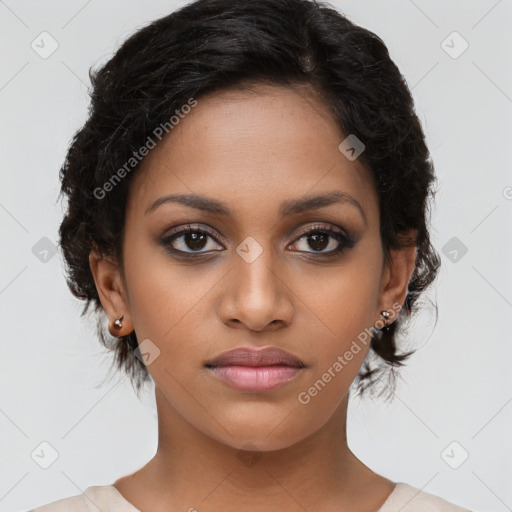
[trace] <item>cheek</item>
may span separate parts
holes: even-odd
[[[331,345],[337,339],[338,348],[342,348],[343,343],[355,337],[366,328],[370,328],[376,320],[375,313],[378,304],[379,294],[380,267],[378,263],[378,252],[366,250],[361,246],[344,259],[338,265],[312,272],[304,273],[301,278],[294,287],[294,291],[308,307],[304,310],[311,315],[311,321],[316,322],[314,330]]]
[[[209,292],[215,285],[221,276],[215,271],[207,270],[207,266],[177,264],[162,250],[139,245],[126,252],[125,271],[129,290],[131,315],[139,343],[143,340],[150,339],[160,350],[165,359],[171,358],[175,360],[193,356],[197,350],[201,350],[201,340],[205,338],[204,332],[208,332],[206,326],[212,314],[205,314],[204,309]],[[203,340],[202,353],[199,357],[203,358],[205,349]],[[203,331],[203,337],[199,336],[199,331]]]
[[[337,274],[337,279],[324,283],[317,280],[316,289],[310,296],[309,309],[315,312],[308,322],[308,330],[311,341],[310,353],[314,355],[314,362],[296,398],[297,403],[303,408],[302,415],[310,418],[314,417],[318,428],[333,412],[339,406],[357,375],[368,352],[372,333],[374,310],[373,305],[375,298],[377,286],[374,279],[370,273],[364,276],[351,273],[348,267]]]
[[[368,352],[377,308],[380,270],[377,248],[366,247],[354,252],[338,266],[331,268],[328,273],[307,276],[301,282],[299,294],[307,306],[303,312],[309,316],[307,323],[314,350],[315,364],[312,372],[311,385],[319,379],[322,380],[317,387],[321,389],[319,401],[341,399],[340,392],[348,388],[356,376]],[[316,391],[312,390],[313,396]]]

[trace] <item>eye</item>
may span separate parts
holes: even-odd
[[[178,228],[161,239],[161,243],[169,253],[179,256],[191,257],[202,255],[213,252],[219,252],[223,250],[223,246],[216,242],[217,237],[213,232],[205,228],[194,227],[193,225],[188,225],[184,228]],[[317,253],[321,257],[334,256],[341,253],[345,250],[351,248],[355,245],[354,239],[343,231],[330,229],[324,226],[314,226],[303,233],[293,242],[292,246],[297,244],[298,248],[293,250],[296,252],[305,252],[311,254]]]
[[[299,245],[298,252],[317,253],[323,256],[332,256],[340,253],[349,248],[352,248],[356,243],[350,236],[343,232],[320,226],[315,226],[302,234],[294,243]],[[311,251],[307,250],[308,247],[314,249]],[[302,241],[302,245],[297,243]]]
[[[193,253],[201,254],[216,250],[215,247],[223,248],[217,243],[212,243],[208,249],[208,238],[214,240],[215,238],[214,234],[204,228],[196,228],[190,225],[185,228],[173,232],[162,239],[161,242],[169,252],[178,254],[181,253],[195,254]]]

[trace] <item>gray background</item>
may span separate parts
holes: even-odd
[[[411,346],[420,348],[403,372],[394,403],[354,399],[349,406],[348,445],[370,468],[395,481],[402,481],[476,511],[500,512],[512,509],[512,448],[511,444],[512,394],[510,324],[512,309],[512,180],[510,146],[512,111],[511,38],[512,0],[449,1],[443,0],[356,0],[331,2],[355,22],[377,33],[387,44],[392,57],[410,84],[436,168],[440,187],[432,217],[434,245],[442,255],[443,267],[432,297],[439,305],[439,319],[435,329],[432,313],[426,309],[410,332]],[[0,318],[3,331],[0,362],[0,511],[16,512],[82,492],[88,485],[106,485],[146,464],[157,448],[156,413],[151,387],[139,402],[126,378],[119,374],[107,380],[110,358],[96,339],[93,321],[79,318],[82,306],[66,288],[59,254],[54,254],[62,208],[57,199],[59,188],[58,171],[73,133],[86,118],[89,66],[103,63],[132,31],[184,4],[176,1],[102,0],[44,1],[0,0],[0,169]],[[59,46],[46,60],[30,46],[34,40],[39,52],[51,50],[51,39],[38,35],[46,30]],[[40,443],[48,442],[59,456],[46,470],[39,465],[50,462],[52,449]]]

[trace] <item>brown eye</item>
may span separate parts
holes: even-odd
[[[188,225],[186,229],[182,229],[164,237],[161,242],[169,252],[173,253],[194,254],[194,253],[201,254],[217,250],[218,247],[223,248],[217,243],[212,243],[208,244],[209,239],[215,240],[214,235],[205,229],[194,228]]]
[[[190,248],[195,251],[202,249],[205,247],[208,235],[203,234],[205,233],[193,232],[188,232],[181,235],[183,238],[184,245],[188,248]]]
[[[297,251],[311,253],[317,253],[321,255],[331,256],[340,253],[349,248],[352,248],[355,244],[354,240],[349,236],[342,232],[322,227],[323,228],[314,228],[302,234],[293,244],[298,246]],[[302,241],[302,245],[298,243]]]
[[[316,233],[307,236],[309,246],[313,248],[316,251],[321,251],[325,249],[329,244],[329,240],[330,236],[326,234],[322,233]]]

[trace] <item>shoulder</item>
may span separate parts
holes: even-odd
[[[50,503],[41,506],[28,512],[88,512],[102,510],[102,512],[137,512],[137,509],[127,502],[113,485],[106,485],[104,486],[92,486],[87,488],[82,494],[66,498]]]
[[[398,482],[394,490],[379,510],[377,512],[468,512],[472,512],[467,509],[449,502],[439,497],[420,490],[402,482]]]

